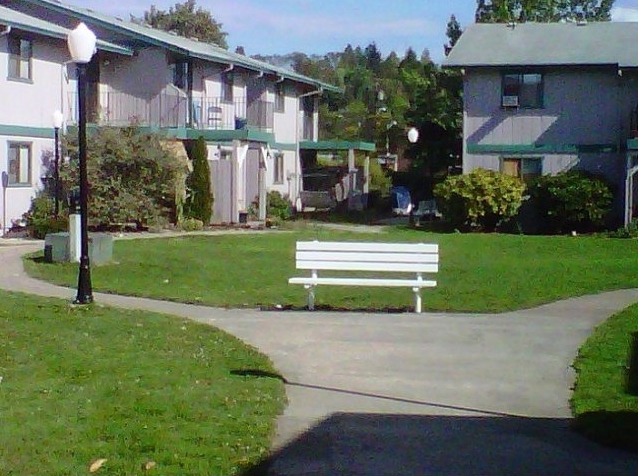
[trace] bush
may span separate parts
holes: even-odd
[[[621,227],[614,231],[609,232],[609,236],[613,238],[638,238],[638,218],[634,218],[626,227]]]
[[[515,216],[522,202],[522,197],[525,186],[520,179],[497,172],[480,168],[463,175],[448,176],[445,181],[436,185],[434,191],[438,208],[451,225],[457,228],[477,226],[488,231],[492,231],[502,222]]]
[[[291,209],[291,205],[288,199],[284,197],[277,191],[270,191],[267,195],[267,217],[273,221],[279,222],[280,221],[288,220],[292,217]]]
[[[545,231],[552,233],[564,233],[574,230],[582,232],[592,231],[604,226],[606,218],[611,208],[613,197],[610,187],[604,179],[582,171],[571,170],[554,175],[545,175],[539,178],[530,189],[530,195],[534,205],[539,214],[543,218]]]
[[[31,236],[38,239],[44,239],[47,234],[68,230],[68,216],[66,213],[56,218],[53,215],[53,199],[47,196],[46,192],[40,191],[32,201],[29,211],[23,215]]]
[[[202,221],[194,218],[185,218],[177,224],[179,228],[184,231],[198,231],[203,230],[204,225]]]
[[[102,127],[90,132],[87,142],[87,167],[89,187],[88,216],[90,227],[110,227],[127,223],[135,223],[139,229],[168,221],[176,223],[176,208],[180,199],[179,195],[188,171],[188,164],[167,147],[161,136],[151,133],[144,133],[134,126],[122,128]],[[60,164],[60,176],[62,180],[62,197],[78,184],[78,151],[76,142],[69,142],[66,146],[70,160]]]
[[[192,162],[192,171],[187,180],[187,199],[185,205],[185,215],[190,218],[194,218],[201,221],[207,226],[210,222],[213,202],[211,186],[210,169],[207,158],[208,153],[205,139],[201,135],[189,151],[189,155]]]

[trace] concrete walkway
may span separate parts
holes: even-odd
[[[219,327],[251,344],[270,356],[286,381],[289,404],[279,423],[272,457],[245,475],[473,475],[477,474],[548,475],[616,475],[638,474],[638,455],[602,448],[568,430],[570,411],[568,402],[573,375],[570,365],[579,346],[597,323],[638,300],[638,290],[632,289],[570,299],[527,310],[492,315],[444,314],[390,314],[279,312],[220,309],[103,294],[94,295],[98,303],[175,314]],[[75,291],[31,279],[23,272],[20,256],[43,246],[39,243],[0,247],[0,288],[72,300]]]

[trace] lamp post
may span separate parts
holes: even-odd
[[[84,23],[80,23],[73,31],[68,34],[67,42],[71,58],[77,64],[78,114],[79,174],[80,178],[81,249],[77,291],[76,304],[90,304],[93,300],[91,281],[88,242],[88,189],[86,143],[86,67],[95,53],[96,41],[96,36]]]
[[[59,131],[63,124],[64,118],[63,113],[56,109],[53,114],[54,140],[54,183],[55,181],[54,190],[54,215],[57,220],[59,213],[59,198],[60,192],[59,181],[59,161],[60,157],[59,136]]]
[[[413,127],[412,127],[408,130],[407,135],[408,141],[412,144],[416,143],[418,141],[419,137],[419,132],[417,128]]]

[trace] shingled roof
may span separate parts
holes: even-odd
[[[442,65],[452,67],[506,66],[597,65],[616,65],[620,67],[638,67],[638,22],[544,23],[527,22],[519,24],[473,24],[468,26]]]

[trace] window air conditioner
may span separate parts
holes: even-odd
[[[505,107],[518,107],[519,105],[519,100],[518,96],[502,96],[502,106]]]

